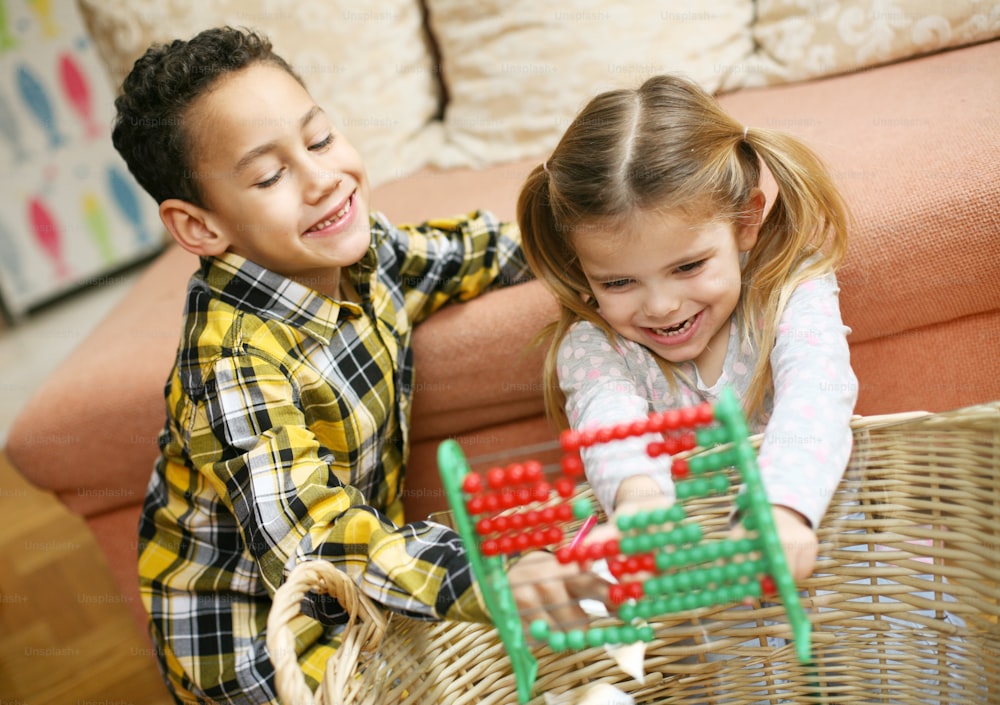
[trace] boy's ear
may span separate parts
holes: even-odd
[[[189,202],[179,199],[167,199],[160,204],[159,209],[160,217],[165,226],[177,243],[187,251],[200,256],[217,256],[223,253],[229,246],[228,238],[214,227],[207,211]]]
[[[736,221],[736,235],[739,252],[749,251],[756,244],[759,231],[763,221],[766,199],[764,192],[756,187],[752,191],[744,209]]]

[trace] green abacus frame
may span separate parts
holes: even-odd
[[[802,607],[779,540],[756,460],[756,454],[749,441],[748,427],[740,404],[731,390],[725,389],[711,409],[719,427],[701,429],[696,432],[697,445],[705,451],[690,459],[690,471],[694,478],[676,482],[678,504],[692,496],[700,496],[721,490],[697,476],[707,471],[735,467],[743,483],[743,492],[736,498],[742,521],[756,536],[736,542],[726,539],[714,543],[729,542],[728,554],[757,550],[762,557],[758,563],[771,578],[782,601],[792,629],[797,659],[806,665],[811,659],[810,624]],[[482,595],[511,661],[520,703],[530,700],[537,673],[537,662],[531,653],[506,574],[502,556],[483,554],[473,518],[468,509],[463,482],[471,469],[458,442],[450,439],[441,444],[438,451],[439,468],[456,527],[463,541]],[[624,603],[618,617],[623,621],[658,616],[723,602],[673,599],[646,603],[646,609],[641,611]],[[620,517],[619,528],[625,530],[633,523],[646,524],[649,517]],[[559,640],[562,648],[581,648],[594,645],[577,639]],[[652,638],[652,629],[629,629],[631,640]],[[676,522],[685,515],[675,513],[669,519]],[[660,609],[650,614],[649,604]],[[736,594],[730,594],[731,601],[739,601]],[[718,593],[702,590],[710,597]],[[609,443],[614,433],[606,433]],[[690,555],[678,550],[674,555]],[[674,584],[667,582],[668,593]]]

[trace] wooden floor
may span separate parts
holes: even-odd
[[[105,703],[145,705],[172,705],[150,653],[148,641],[140,632],[121,597],[99,549],[83,520],[67,511],[52,495],[37,490],[19,476],[0,452],[0,702],[22,705],[81,705],[87,703]]]

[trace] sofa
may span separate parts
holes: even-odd
[[[486,208],[512,219],[520,185],[589,96],[607,87],[636,84],[649,74],[683,72],[718,94],[723,106],[748,126],[786,130],[806,141],[825,159],[852,211],[851,243],[840,277],[842,309],[859,386],[857,413],[866,415],[912,410],[939,411],[1000,398],[1000,135],[996,118],[1000,108],[1000,11],[981,2],[730,0],[703,6],[675,1],[620,4],[438,0],[387,0],[370,4],[218,0],[194,3],[79,0],[79,7],[112,80],[118,82],[147,44],[224,23],[259,27],[267,32],[366,158],[374,185],[372,207],[401,222]],[[163,389],[176,346],[186,281],[196,265],[194,256],[167,244],[115,308],[41,385],[9,431],[5,453],[22,475],[84,517],[96,537],[138,624],[146,624],[136,585],[136,524],[164,416]],[[411,452],[404,491],[409,518],[421,518],[445,506],[434,459],[440,440],[455,437],[471,457],[554,439],[556,432],[543,414],[539,331],[555,316],[555,304],[537,282],[495,291],[437,313],[415,333],[416,382]]]

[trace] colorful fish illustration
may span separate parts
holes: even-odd
[[[61,240],[61,234],[58,226],[50,210],[40,198],[34,197],[28,202],[29,220],[37,242],[54,265],[57,277],[66,278],[69,274],[69,269],[65,261]]]
[[[65,141],[55,123],[55,117],[52,105],[44,88],[32,70],[26,64],[20,64],[17,69],[17,83],[21,97],[37,120],[45,130],[48,136],[50,147],[56,148]]]
[[[114,264],[116,260],[114,248],[112,244],[111,231],[106,214],[98,198],[92,193],[88,192],[84,194],[82,202],[83,218],[99,253],[106,264]]]
[[[52,13],[49,0],[27,0],[26,4],[33,10],[38,17],[41,23],[44,35],[47,37],[56,37],[59,33],[59,28],[55,22]]]
[[[136,196],[134,188],[117,167],[109,166],[107,173],[108,185],[116,204],[127,220],[135,227],[139,244],[146,244],[151,242],[152,238],[145,226],[139,202]]]
[[[89,87],[84,75],[74,57],[69,53],[64,53],[59,57],[58,70],[60,80],[63,91],[70,104],[83,120],[87,137],[92,139],[100,135],[102,131],[94,119],[93,109]]]
[[[16,118],[7,100],[0,93],[0,134],[3,138],[10,146],[13,152],[15,161],[22,162],[27,159],[28,154],[22,143],[22,137],[20,127]]]
[[[9,28],[5,3],[0,0],[0,51],[8,50],[16,46],[17,42],[11,34]]]

